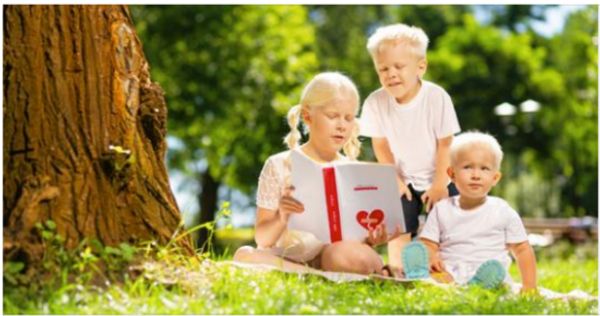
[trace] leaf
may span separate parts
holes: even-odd
[[[10,274],[15,274],[21,271],[25,266],[26,265],[22,262],[7,262],[4,266],[4,272]]]
[[[122,255],[125,260],[128,261],[132,260],[135,253],[136,253],[137,249],[133,247],[126,243],[122,243],[119,245],[122,252]]]
[[[47,220],[46,223],[46,227],[51,230],[55,230],[56,228],[56,224],[55,222],[51,220]]]
[[[46,240],[48,240],[52,239],[53,235],[53,233],[49,231],[44,230],[43,232],[42,230],[42,238]]]
[[[121,255],[122,253],[120,249],[115,248],[108,246],[106,248],[105,246],[104,252],[108,254]]]

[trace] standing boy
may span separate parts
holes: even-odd
[[[445,172],[449,165],[449,148],[454,134],[461,131],[451,98],[445,90],[436,84],[422,79],[427,69],[426,51],[429,40],[426,34],[420,28],[399,24],[395,24],[379,28],[368,40],[367,48],[372,58],[382,87],[370,94],[364,103],[360,120],[361,124],[361,135],[371,137],[376,158],[381,163],[395,164],[400,194],[402,201],[407,233],[388,242],[389,264],[395,270],[401,268],[401,253],[404,246],[417,231],[419,225],[418,216],[424,205],[427,213],[435,203],[442,198],[457,194],[456,190],[450,182]]]

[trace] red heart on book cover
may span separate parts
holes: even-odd
[[[376,228],[384,219],[384,212],[379,209],[375,209],[370,212],[363,210],[359,211],[356,215],[356,218],[359,224],[367,230]]]

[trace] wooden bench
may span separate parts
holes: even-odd
[[[597,240],[598,226],[596,218],[590,217],[583,217],[581,218],[523,218],[523,222],[527,232],[536,234],[545,235],[551,234],[555,238],[567,238],[573,241],[578,242],[584,241],[590,238]]]

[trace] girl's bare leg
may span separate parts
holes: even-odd
[[[233,259],[235,261],[249,263],[257,263],[271,265],[286,271],[295,272],[311,272],[316,270],[309,267],[286,260],[279,256],[277,256],[267,250],[256,249],[252,247],[248,246],[243,246],[238,249],[235,253]]]
[[[326,271],[345,272],[362,274],[366,275],[371,274],[382,274],[383,262],[381,258],[375,250],[369,246],[361,242],[355,241],[341,241],[326,246],[323,251],[321,256],[321,268]]]

